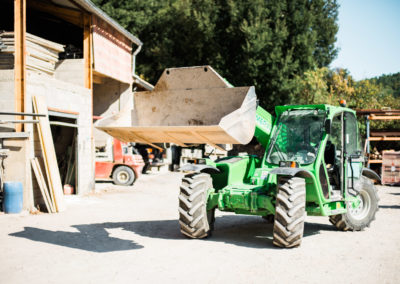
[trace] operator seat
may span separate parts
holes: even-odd
[[[336,146],[329,140],[328,139],[326,146],[324,154],[324,158],[327,169],[330,184],[335,187],[340,185],[339,180],[339,167],[337,166],[336,159]]]
[[[335,165],[336,153],[336,146],[329,140],[328,139],[326,146],[324,154],[324,159],[326,164],[329,165],[327,164]]]

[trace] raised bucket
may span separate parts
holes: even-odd
[[[135,109],[126,109],[117,114],[106,117],[96,122],[95,127],[124,142],[139,142],[147,144],[169,142],[182,146],[186,144],[248,144],[255,133],[257,98],[253,87],[233,87],[228,83],[214,70],[209,66],[202,66],[198,67],[174,68],[166,69],[155,86],[153,91],[135,93],[134,101]]]
[[[23,187],[21,182],[4,182],[4,192],[3,207],[3,211],[6,213],[19,213],[22,211],[23,205]]]

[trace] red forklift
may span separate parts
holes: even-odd
[[[131,143],[124,143],[114,138],[109,138],[105,146],[96,148],[95,171],[95,180],[112,180],[114,184],[118,185],[129,186],[133,184],[137,178],[139,178],[145,165],[142,156],[137,151]]]

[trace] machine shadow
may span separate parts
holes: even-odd
[[[40,242],[100,253],[129,250],[134,250],[144,248],[144,246],[137,243],[134,240],[122,239],[110,236],[108,229],[121,229],[138,235],[143,237],[173,240],[187,240],[188,238],[182,235],[179,230],[178,220],[153,220],[149,221],[119,222],[111,222],[92,224],[72,225],[79,232],[54,231],[31,227],[25,227],[23,231],[10,234],[10,236],[18,237]],[[266,222],[259,217],[253,216],[226,215],[216,218],[214,234],[203,241],[212,242],[221,242],[234,245],[254,248],[273,249],[278,249],[272,245],[272,238],[273,224]],[[308,237],[317,234],[325,230],[335,230],[333,226],[323,224],[311,223],[305,223],[304,237]]]

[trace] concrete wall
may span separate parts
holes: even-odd
[[[77,138],[78,150],[77,160],[78,168],[77,193],[82,194],[94,188],[94,140],[91,139],[92,135],[100,145],[105,143],[108,135],[92,128],[91,108],[92,104],[90,90],[83,87],[83,61],[79,59],[73,59],[60,62],[54,78],[27,71],[27,90],[25,108],[25,112],[33,112],[32,95],[41,95],[45,97],[49,107],[78,113],[78,134]],[[130,84],[125,84],[111,78],[104,78],[103,84],[94,84],[93,97],[93,109],[94,115],[105,116],[120,111],[125,108],[133,109],[133,96]],[[11,178],[24,176],[24,189],[30,192],[33,187],[33,195],[36,204],[44,204],[35,180],[32,176],[30,159],[34,157],[41,157],[41,150],[39,141],[36,134],[36,125],[27,124],[25,130],[29,135],[29,139],[26,139],[23,146],[24,152],[19,154],[13,153],[14,158],[22,162],[23,166],[11,167],[9,173]],[[5,111],[15,111],[14,90],[14,70],[0,70],[0,110]],[[3,128],[3,131],[13,131],[13,124],[10,128]],[[12,142],[17,145],[20,141]],[[28,198],[32,201],[32,195]],[[0,133],[2,130],[0,125]]]
[[[0,111],[7,112],[15,112],[14,81],[14,70],[0,70]],[[0,124],[0,132],[5,132],[14,131],[15,127],[11,124]],[[5,120],[9,119],[10,120],[16,118],[13,116],[0,116],[0,120]]]
[[[91,138],[92,134],[91,103],[91,91],[78,85],[61,81],[51,77],[27,71],[27,90],[25,108],[25,112],[33,112],[32,101],[32,95],[41,95],[45,97],[47,102],[48,107],[56,108],[62,110],[76,112],[78,113],[77,123],[79,127],[77,136],[78,154],[78,181],[77,193],[82,194],[94,188],[94,143]],[[25,131],[28,135],[29,139],[4,139],[4,145],[11,149],[10,156],[6,160],[6,180],[13,181],[21,181],[24,185],[24,208],[29,209],[34,200],[35,205],[39,204],[43,208],[43,202],[36,180],[33,176],[30,163],[30,159],[37,156],[41,162],[42,158],[42,151],[38,138],[35,134],[37,126],[30,124],[25,124]],[[14,70],[0,70],[0,111],[15,111],[14,92]],[[0,131],[13,131],[13,128],[2,128],[0,124]],[[5,118],[13,119],[13,116]],[[0,119],[6,119],[2,116]]]
[[[116,113],[126,108],[131,109],[133,108],[133,97],[132,88],[131,84],[126,84],[110,78],[104,78],[102,84],[94,84],[93,93],[93,114],[97,116],[102,116],[102,117]],[[110,137],[109,135],[96,129],[94,131],[95,142],[96,146],[101,146],[105,145],[107,138]]]
[[[60,60],[57,64],[57,66],[54,75],[56,79],[66,82],[74,84],[79,86],[84,87],[84,59],[66,59],[64,60]]]

